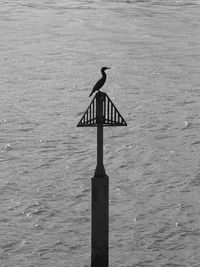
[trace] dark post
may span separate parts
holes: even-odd
[[[92,186],[91,221],[91,267],[108,267],[109,263],[109,245],[109,200],[109,178],[106,174],[103,163],[103,126],[127,126],[126,122],[123,118],[106,93],[98,91],[86,111],[83,115],[77,126],[80,127],[97,127],[97,164],[94,176],[91,180]]]
[[[105,100],[105,96],[103,92],[98,92],[96,96],[96,108],[97,130],[97,164],[94,176],[91,180],[92,180],[92,230],[91,241],[92,245],[91,250],[91,267],[108,267],[108,242],[109,220],[109,177],[106,175],[103,163],[103,120],[104,122],[103,113],[103,103]]]

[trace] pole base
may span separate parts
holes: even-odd
[[[109,240],[108,236],[109,232],[109,177],[106,175],[102,177],[98,177],[94,176],[91,180],[92,184],[92,221],[91,248],[91,267],[108,267],[108,260],[109,258],[108,253],[109,245],[108,247]]]

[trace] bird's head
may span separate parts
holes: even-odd
[[[102,66],[101,71],[104,71],[111,68],[108,67],[103,67]]]

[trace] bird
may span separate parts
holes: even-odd
[[[105,71],[106,70],[111,68],[107,67],[102,67],[101,70],[102,75],[101,79],[98,80],[94,86],[91,93],[90,92],[89,98],[95,91],[99,91],[100,89],[104,84],[106,80],[106,76],[107,78]]]

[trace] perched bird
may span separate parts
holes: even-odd
[[[106,80],[106,75],[105,70],[110,69],[109,67],[102,67],[101,70],[102,75],[101,80],[100,78],[94,86],[90,95],[89,94],[89,98],[95,91],[99,91],[100,89],[104,84]]]

